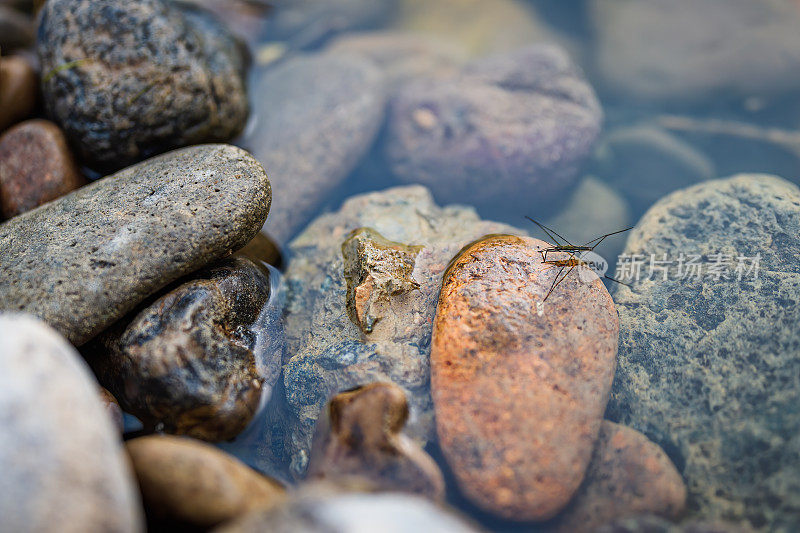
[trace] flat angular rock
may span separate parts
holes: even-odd
[[[73,344],[81,345],[130,311],[145,298],[174,280],[232,252],[251,240],[265,221],[269,208],[271,193],[268,179],[261,165],[241,149],[225,145],[206,145],[180,150],[154,158],[93,183],[46,205],[21,215],[0,225],[0,310],[22,311],[36,315],[67,337]]]
[[[350,485],[363,486],[371,490],[414,493],[439,501],[444,500],[445,488],[443,476],[435,461],[416,443],[401,432],[408,418],[408,406],[403,389],[391,383],[375,383],[337,394],[330,402],[327,415],[320,418],[315,434],[314,443],[309,469],[309,477],[342,484],[346,488]]]
[[[192,144],[228,141],[242,130],[247,119],[248,107],[244,76],[246,60],[240,45],[221,23],[202,12],[179,8],[177,3],[164,0],[107,0],[103,2],[88,0],[51,0],[43,6],[36,47],[43,71],[42,88],[48,113],[62,128],[83,157],[102,170],[110,172],[162,152]]]
[[[464,248],[445,273],[434,324],[431,351],[431,386],[439,443],[464,495],[480,508],[510,520],[544,520],[552,517],[567,504],[583,480],[599,432],[614,373],[619,324],[612,300],[601,281],[595,275],[585,281],[574,271],[542,303],[559,269],[543,264],[539,250],[549,245],[540,240],[506,235],[488,237]]]
[[[350,174],[371,146],[384,117],[385,93],[381,71],[368,60],[360,56],[344,54],[315,54],[292,58],[279,65],[254,73],[253,92],[257,97],[253,105],[254,127],[241,142],[269,169],[274,193],[274,201],[270,218],[264,229],[279,245],[283,245],[303,227],[330,193]]]
[[[80,171],[61,130],[54,123],[36,119],[19,124],[0,136],[0,217],[9,218],[60,197],[85,184],[86,181]]]
[[[590,532],[601,526],[626,518],[648,513],[673,520],[680,518],[686,503],[686,488],[680,475],[662,449],[635,430],[607,421],[603,421],[593,456],[582,485],[568,506],[551,525],[553,530],[563,532]]]
[[[800,330],[800,188],[774,176],[748,174],[699,184],[667,196],[649,210],[630,235],[624,254],[669,261],[667,272],[643,270],[638,280],[631,276],[631,287],[619,286],[614,294],[620,317],[619,365],[607,416],[645,434],[668,453],[687,483],[689,517],[707,520],[727,520],[760,530],[795,531],[800,524]]]
[[[439,202],[462,202],[481,207],[493,217],[548,207],[575,183],[600,131],[602,112],[595,94],[563,49],[549,45],[536,45],[507,53],[483,58],[467,65],[456,77],[445,79],[420,79],[403,86],[391,101],[384,150],[391,169],[402,181],[429,186]]]
[[[137,417],[149,428],[157,428],[168,433],[187,435],[209,441],[221,441],[234,438],[248,425],[277,380],[282,353],[261,353],[269,349],[256,341],[262,310],[270,298],[270,281],[260,268],[245,258],[233,258],[214,264],[132,316],[118,322],[87,347],[87,357],[100,382],[115,394],[127,411]]]
[[[290,244],[289,254],[292,258],[286,269],[287,303],[285,315],[288,359],[284,367],[284,381],[290,417],[287,446],[293,474],[300,475],[306,468],[313,430],[317,419],[331,398],[338,393],[364,384],[379,381],[393,382],[404,390],[410,407],[406,434],[421,444],[433,437],[433,415],[429,390],[429,357],[431,326],[443,272],[449,260],[467,243],[487,234],[521,231],[508,225],[481,220],[472,209],[460,206],[438,207],[425,187],[409,186],[356,196],[347,200],[338,212],[321,216]],[[420,247],[418,253],[400,254],[407,259],[413,258],[413,267],[404,261],[386,269],[387,263],[376,262],[378,269],[368,269],[369,276],[379,276],[386,286],[403,287],[402,291],[380,291],[357,282],[369,303],[371,295],[376,298],[363,316],[382,317],[372,322],[371,332],[354,323],[348,310],[348,285],[342,246],[359,228],[370,228],[359,233],[364,245],[378,250],[386,240],[401,244],[400,249],[408,251],[410,247]],[[413,290],[412,282],[420,286]]]
[[[68,342],[44,324],[28,316],[12,314],[0,314],[0,419],[3,428],[0,435],[0,529],[7,531],[100,531],[135,532],[143,530],[143,520],[138,491],[119,436],[98,395],[96,382],[80,356]]]
[[[284,489],[279,483],[254,471],[233,457],[208,444],[188,438],[155,435],[133,439],[125,444],[140,485],[145,506],[151,524],[180,529],[189,528],[200,528],[206,530],[253,510],[270,508],[285,501]]]

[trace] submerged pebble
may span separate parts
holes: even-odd
[[[97,384],[79,354],[58,333],[31,317],[12,314],[0,314],[0,418],[3,422],[0,441],[0,522],[5,531],[102,531],[135,532],[142,530],[143,520],[135,481],[126,460],[118,432],[105,410],[97,392]]]
[[[520,216],[534,208],[546,208],[574,183],[600,131],[602,112],[594,92],[564,51],[556,46],[539,45],[479,60],[465,67],[460,75],[449,80],[423,79],[404,85],[390,104],[385,150],[391,170],[403,181],[429,186],[439,202],[463,202],[478,206],[493,216],[507,216],[516,211]]]
[[[284,382],[289,413],[287,448],[293,474],[299,475],[306,470],[312,432],[317,419],[333,395],[356,386],[378,381],[390,381],[402,387],[410,405],[406,434],[422,444],[433,436],[433,416],[429,388],[429,356],[431,326],[443,272],[449,260],[465,244],[488,233],[519,232],[516,228],[503,224],[481,220],[472,209],[460,206],[438,207],[425,187],[409,186],[356,196],[347,200],[339,211],[321,216],[290,244],[286,280],[288,295],[285,315],[288,359],[284,367]],[[366,269],[364,283],[350,275],[350,283],[354,288],[348,305],[348,282],[342,245],[360,228],[370,228],[359,233],[365,247],[379,250],[388,241],[419,250],[417,254],[407,254],[400,264],[389,261],[370,264],[363,255],[359,260]],[[382,290],[366,281],[370,277],[380,279],[384,287],[395,286],[404,290]],[[359,314],[356,296],[358,288],[368,304]],[[353,321],[348,306],[363,318]]]
[[[716,176],[713,162],[701,151],[661,128],[647,123],[618,128],[603,136],[597,146],[595,162],[599,176],[613,186],[630,204],[637,217],[644,213],[652,204],[673,191]]]
[[[270,295],[269,278],[248,259],[238,258],[215,264],[153,302],[134,316],[120,321],[88,347],[89,361],[102,384],[115,394],[127,412],[136,416],[148,427],[211,441],[232,439],[247,426],[276,381],[281,353],[258,354],[253,330]],[[265,365],[274,369],[265,376],[260,373]],[[257,362],[257,357],[263,357],[265,361]]]
[[[84,185],[86,181],[80,171],[61,130],[53,123],[43,120],[31,120],[17,125],[0,136],[0,217],[10,218],[64,195]]]
[[[284,489],[279,483],[254,471],[233,457],[208,444],[188,438],[154,435],[134,439],[127,442],[126,447],[142,493],[143,500],[151,527],[169,528],[181,530],[208,529],[257,509],[267,509],[282,504],[285,499]]]
[[[37,209],[18,216],[0,225],[0,309],[29,312],[41,318],[77,345],[83,344],[130,311],[145,298],[174,280],[240,248],[253,238],[267,217],[271,195],[269,182],[261,165],[241,149],[225,145],[208,145],[184,149],[157,157],[100,180]]]
[[[381,72],[369,61],[359,56],[340,54],[318,54],[292,58],[281,64],[255,73],[253,93],[258,96],[254,103],[255,126],[241,142],[268,168],[275,195],[270,218],[264,229],[279,245],[285,244],[313,215],[315,211],[356,166],[372,144],[384,115],[385,91]]]
[[[441,472],[432,458],[424,452],[420,446],[402,432],[408,418],[408,406],[403,389],[391,383],[375,383],[337,394],[331,401],[326,415],[320,418],[315,434],[308,473],[309,477],[347,485],[363,486],[371,490],[415,493],[440,502],[444,499],[444,480]]]
[[[42,88],[48,113],[62,128],[84,158],[102,170],[113,171],[153,155],[178,147],[199,143],[228,141],[242,130],[247,119],[248,107],[244,78],[245,58],[238,42],[219,22],[195,11],[181,10],[176,3],[164,0],[108,0],[101,2],[90,0],[49,0],[42,9],[37,45],[43,73]]]
[[[800,12],[796,0],[772,0],[765,2],[753,2],[749,0],[645,0],[634,2],[619,2],[615,0],[591,0],[588,4],[589,14],[596,37],[595,51],[598,71],[606,86],[618,97],[671,102],[701,102],[705,99],[768,96],[800,90]]]
[[[596,275],[585,281],[576,272],[566,278],[543,302],[558,270],[543,264],[539,251],[548,245],[544,241],[508,235],[490,236],[466,247],[453,261],[444,278],[434,323],[431,351],[431,386],[439,444],[464,496],[481,508],[509,520],[544,520],[552,517],[568,503],[583,480],[599,432],[614,373],[619,323],[610,295]]]
[[[331,52],[344,53],[361,55],[374,62],[383,72],[387,86],[393,90],[399,88],[402,84],[419,77],[444,78],[455,75],[466,60],[466,52],[456,44],[434,36],[400,31],[377,31],[345,35],[333,41],[327,49]]]
[[[744,175],[711,181],[672,193],[650,209],[631,234],[624,253],[650,263],[651,254],[663,267],[651,275],[644,265],[639,280],[631,279],[632,287],[619,286],[615,295],[621,323],[619,365],[608,413],[613,419],[639,430],[666,450],[686,480],[689,495],[688,510],[692,517],[732,520],[755,529],[792,531],[800,528],[800,361],[798,354],[800,309],[800,189],[781,178],[763,175]]]
[[[463,47],[473,56],[480,56],[488,53],[509,51],[532,43],[552,41],[552,34],[538,18],[533,8],[529,3],[516,0],[493,0],[489,2],[482,0],[400,0],[399,15],[392,26],[408,32],[425,34],[449,40]]]
[[[566,509],[558,516],[549,529],[561,532],[593,532],[599,527],[622,519],[648,513],[676,521],[684,510],[686,499],[686,488],[680,475],[662,449],[635,430],[607,421],[603,421],[592,458],[582,485]]]

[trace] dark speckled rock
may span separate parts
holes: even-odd
[[[422,79],[405,85],[391,102],[387,130],[386,153],[393,172],[405,182],[429,186],[439,202],[462,202],[486,208],[503,206],[500,216],[528,211],[535,206],[546,206],[573,184],[600,131],[602,113],[594,92],[565,52],[556,46],[538,45],[479,60],[469,65],[455,79]],[[482,213],[498,217],[494,212],[485,209]]]
[[[798,531],[800,525],[800,293],[800,189],[785,180],[765,175],[742,175],[727,179],[710,181],[670,194],[651,208],[631,233],[624,253],[670,258],[674,262],[665,281],[662,273],[617,288],[615,298],[620,319],[620,339],[618,368],[609,405],[609,416],[644,433],[668,453],[687,483],[689,515],[706,519],[723,519],[769,531]],[[683,280],[678,273],[680,254],[702,256],[703,277],[688,276],[684,257]],[[729,268],[719,280],[711,269],[717,254],[726,254]],[[738,257],[753,257],[760,253],[759,273],[747,273],[752,261],[743,260],[743,269],[737,274]]]
[[[49,0],[43,9],[37,44],[43,72],[43,91],[48,112],[87,159],[99,168],[112,171],[152,155],[177,147],[205,142],[227,141],[242,130],[247,118],[248,106],[243,77],[245,60],[238,42],[215,20],[194,10],[182,11],[165,0],[143,0],[132,2],[121,0]]]
[[[168,433],[183,434],[210,441],[220,441],[233,438],[247,426],[260,405],[262,396],[277,381],[277,371],[262,377],[256,357],[256,337],[249,329],[258,319],[270,293],[269,278],[247,258],[232,258],[216,264],[152,303],[133,317],[121,321],[88,346],[89,361],[102,384],[118,398],[125,410],[136,416],[148,427],[161,428]],[[278,369],[281,353],[276,353],[277,361],[271,368]]]
[[[83,344],[130,311],[145,298],[171,282],[243,246],[254,237],[267,217],[271,195],[269,181],[261,165],[241,149],[225,145],[208,145],[184,149],[151,159],[91,184],[46,205],[18,216],[0,226],[0,309],[22,311],[39,316],[77,345]]]

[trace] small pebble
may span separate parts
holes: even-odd
[[[303,227],[321,205],[352,171],[371,147],[384,117],[385,93],[383,78],[377,66],[361,56],[344,54],[315,54],[294,57],[280,64],[254,73],[254,94],[259,95],[254,104],[255,126],[241,142],[267,167],[275,194],[270,219],[263,230],[281,247]]]
[[[285,491],[279,483],[253,470],[235,458],[206,443],[187,438],[154,435],[134,439],[127,442],[126,447],[141,490],[143,500],[151,528],[167,528],[182,530],[208,529],[257,509],[268,509],[282,503],[285,498]]]
[[[0,48],[4,52],[18,48],[26,47],[33,43],[35,25],[30,16],[17,10],[12,7],[0,4]]]
[[[116,398],[106,389],[102,387],[99,387],[99,394],[106,411],[117,429],[122,433],[124,432],[124,417],[123,412]]]
[[[33,111],[36,101],[38,83],[36,73],[28,61],[18,56],[0,57],[0,133],[13,124],[28,117]]]
[[[408,406],[403,389],[391,383],[375,383],[337,394],[330,402],[327,417],[322,417],[318,423],[308,473],[309,478],[316,478],[343,484],[362,484],[373,490],[415,493],[437,501],[443,501],[445,489],[443,476],[433,459],[416,443],[401,432],[408,419]]]
[[[607,421],[603,421],[592,458],[583,483],[573,499],[552,525],[553,530],[566,533],[592,532],[598,527],[629,517],[649,513],[673,520],[680,518],[686,504],[686,488],[680,475],[662,449],[635,430]]]
[[[86,181],[80,171],[61,130],[54,123],[37,119],[21,123],[8,130],[0,138],[0,216],[10,218],[62,196],[84,185]]]
[[[457,76],[445,79],[423,78],[403,85],[390,103],[384,151],[392,172],[404,182],[428,185],[439,202],[459,202],[475,205],[484,215],[516,221],[532,209],[547,210],[575,183],[600,131],[602,112],[594,92],[562,48],[550,45],[538,45],[478,60],[465,66]]]
[[[487,237],[467,247],[455,258],[445,273],[434,324],[431,351],[431,386],[439,443],[463,494],[478,507],[509,520],[547,520],[569,503],[583,479],[595,445],[613,379],[619,327],[616,311],[608,291],[596,276],[584,282],[575,271],[543,301],[559,269],[543,264],[539,250],[549,245],[541,240],[505,235]]]

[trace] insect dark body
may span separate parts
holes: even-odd
[[[542,262],[560,269],[556,275],[550,288],[542,302],[546,301],[558,285],[565,280],[575,268],[593,268],[595,264],[584,261],[577,255],[592,251],[608,237],[626,232],[634,227],[630,227],[602,235],[582,245],[574,245],[555,231],[527,216],[525,217],[538,226],[555,245],[550,246],[539,250],[542,257]],[[617,283],[626,284],[603,273],[605,278]],[[567,254],[566,258],[562,255],[553,258],[554,254]]]

